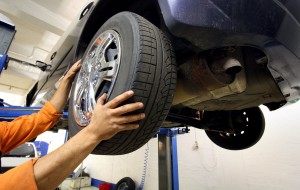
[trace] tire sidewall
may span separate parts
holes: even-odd
[[[139,38],[139,31],[133,29],[138,27],[134,21],[131,14],[125,12],[129,17],[121,16],[124,14],[118,14],[110,19],[101,27],[96,36],[98,36],[105,31],[110,29],[116,31],[120,35],[121,55],[120,64],[114,86],[109,97],[108,96],[108,101],[113,99],[113,98],[126,91],[131,89],[134,78],[136,74],[136,69],[138,62],[138,57],[139,43],[140,45]]]

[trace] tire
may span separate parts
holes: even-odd
[[[85,126],[89,123],[88,119],[81,120],[80,109],[78,112],[78,96],[82,97],[79,104],[84,109],[84,103],[86,98],[81,93],[83,87],[82,82],[86,68],[92,68],[91,73],[99,66],[101,71],[112,77],[111,82],[103,81],[92,86],[96,94],[92,103],[105,92],[109,93],[107,101],[128,90],[133,90],[135,94],[129,102],[141,101],[144,105],[145,119],[139,122],[140,128],[130,131],[122,131],[107,141],[103,141],[94,149],[93,154],[110,155],[119,155],[129,153],[138,149],[151,139],[157,132],[159,127],[165,119],[170,109],[176,84],[176,65],[173,51],[170,43],[166,36],[157,28],[145,19],[133,13],[127,12],[121,12],[110,18],[97,32],[88,47],[82,59],[82,69],[77,75],[73,85],[69,103],[69,131],[71,136],[75,135]],[[105,41],[107,36],[115,40],[109,49],[102,52],[108,55],[97,54],[100,58],[93,58],[97,50],[93,51],[94,47],[103,41]],[[111,67],[107,67],[112,70],[106,72],[106,68],[102,67],[103,64],[99,64],[91,61],[101,59],[107,59],[106,63],[114,63]],[[112,71],[116,75],[108,74]],[[88,66],[89,63],[94,67]],[[91,113],[84,113],[88,115]]]
[[[239,150],[246,149],[256,144],[261,138],[264,132],[265,126],[265,120],[262,112],[259,107],[252,107],[254,108],[249,108],[242,110],[228,111],[227,119],[228,123],[226,128],[232,128],[235,130],[235,134],[224,133],[211,131],[205,131],[210,140],[220,147],[231,150]],[[227,125],[224,122],[223,125]]]
[[[114,190],[135,190],[135,185],[134,181],[130,178],[128,177],[124,177],[126,178],[123,178],[119,181],[118,182],[114,188]]]

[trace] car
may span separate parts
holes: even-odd
[[[159,128],[172,128],[190,126],[205,130],[206,134],[216,145],[229,150],[241,150],[251,147],[261,139],[265,128],[265,119],[259,106],[264,105],[273,111],[298,100],[300,92],[300,16],[298,12],[300,5],[299,1],[283,0],[270,1],[260,0],[234,0],[230,1],[220,0],[201,0],[193,1],[171,0],[122,0],[95,0],[86,5],[68,33],[50,54],[47,63],[52,65],[51,71],[46,73],[30,92],[27,97],[27,105],[43,104],[53,95],[58,84],[58,80],[75,61],[81,59],[83,65],[74,82],[68,105],[70,135],[74,135],[89,123],[97,98],[104,93],[108,93],[107,102],[126,90],[133,90],[136,95],[128,102],[141,101],[145,104],[144,111],[147,117],[140,124],[139,129],[119,133],[111,139],[103,142],[94,149],[93,154],[117,155],[129,153],[139,148],[156,135]]]

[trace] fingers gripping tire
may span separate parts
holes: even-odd
[[[95,85],[90,82],[85,82],[85,86],[91,86],[95,92],[94,100],[105,92],[108,92],[108,101],[127,90],[132,90],[136,93],[131,101],[143,101],[146,118],[138,124],[141,126],[136,130],[120,132],[109,140],[101,142],[92,153],[96,154],[117,155],[129,153],[136,150],[142,146],[155,135],[161,124],[167,115],[171,105],[176,83],[176,67],[174,55],[170,42],[160,30],[143,18],[135,14],[128,12],[122,12],[110,18],[98,31],[89,45],[82,59],[82,69],[77,75],[72,88],[69,107],[69,127],[70,135],[73,136],[81,130],[84,126],[88,124],[88,120],[81,115],[88,115],[84,106],[91,96],[83,86],[82,78],[92,78],[102,74],[106,76],[101,78],[109,78],[109,80],[98,81]],[[98,62],[94,58],[94,55],[104,58]],[[105,44],[100,48],[95,47],[99,44]],[[113,36],[109,41],[109,36]],[[105,69],[103,65],[106,65]]]

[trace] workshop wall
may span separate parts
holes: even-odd
[[[158,189],[158,142],[157,138],[153,138],[145,145],[136,151],[129,154],[117,156],[89,155],[83,162],[83,167],[86,167],[85,172],[89,174],[91,178],[102,181],[115,184],[121,179],[125,177],[130,177],[135,181],[136,187],[139,187],[144,177],[145,181],[143,190],[154,190]]]
[[[220,190],[238,190],[242,189],[253,190],[271,190],[294,189],[299,189],[300,185],[299,176],[300,178],[300,149],[300,137],[299,139],[300,129],[299,127],[300,119],[299,115],[300,105],[299,103],[271,112],[264,107],[262,108],[266,121],[266,127],[265,132],[261,140],[255,145],[248,149],[240,151],[231,151],[220,148],[210,141],[203,130],[200,130],[191,128],[191,133],[177,136],[178,152],[179,186],[181,190],[217,189]],[[199,149],[196,148],[195,142],[198,143]]]
[[[55,150],[64,144],[67,140],[68,135],[68,131],[64,129],[60,129],[57,131],[46,131],[38,136],[37,137],[34,142],[38,151],[40,152],[41,156],[43,156]]]

